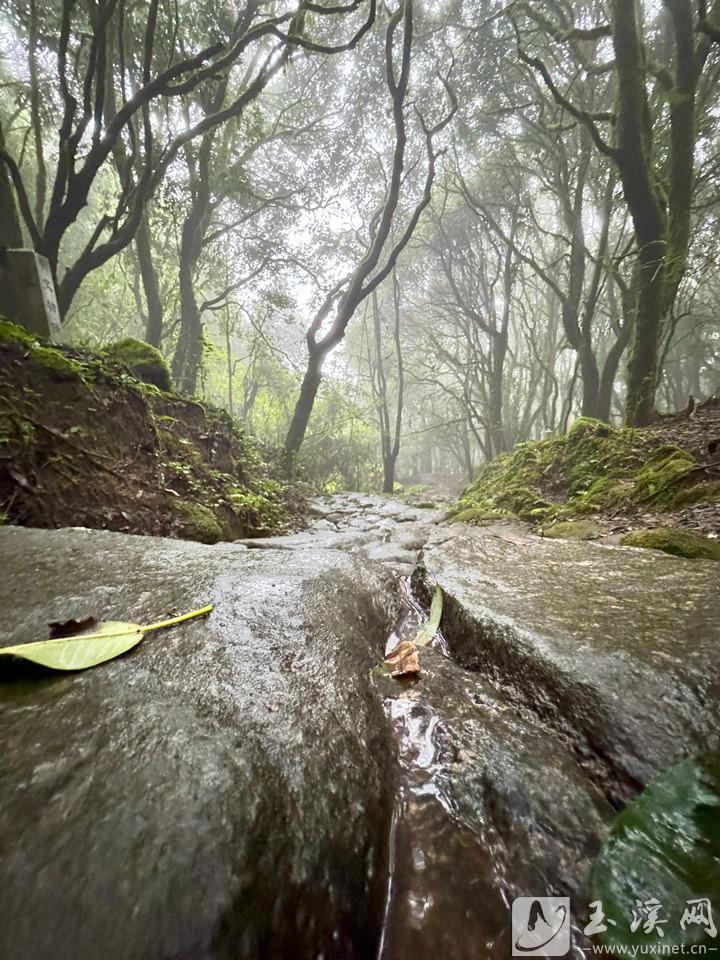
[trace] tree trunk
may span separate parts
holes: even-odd
[[[584,343],[579,352],[579,360],[582,385],[581,416],[585,417],[598,418],[600,377],[597,361],[591,344]]]
[[[602,370],[600,380],[596,418],[609,424],[611,417],[611,409],[614,384],[622,355],[630,339],[630,330],[627,334],[619,336],[612,345],[606,357]]]
[[[493,339],[492,348],[492,368],[490,377],[488,410],[490,422],[489,428],[492,456],[496,456],[505,451],[506,447],[503,419],[503,399],[504,365],[508,344],[507,334],[498,333]]]
[[[665,289],[662,261],[665,245],[659,240],[642,248],[639,254],[638,297],[633,344],[628,367],[626,418],[628,425],[645,426],[654,420],[654,402],[658,376],[658,359]]]
[[[202,174],[196,184],[196,192],[182,229],[179,273],[181,330],[172,365],[173,380],[181,391],[190,395],[195,394],[203,350],[203,337],[202,318],[194,287],[194,275],[201,251],[201,245],[209,210],[208,164],[203,163]],[[204,140],[201,150],[205,150],[206,144]]]
[[[14,190],[7,167],[4,163],[0,162],[0,247],[13,248],[20,248],[23,244],[22,231],[15,201]],[[6,149],[3,131],[0,125],[0,150],[4,151]]]
[[[618,82],[617,150],[615,155],[627,204],[633,221],[638,248],[638,296],[634,340],[628,367],[626,418],[628,425],[642,426],[650,422],[654,414],[654,400],[657,381],[657,361],[664,304],[666,253],[666,219],[652,165],[652,126],[646,88],[646,55],[641,37],[638,4],[625,0],[613,0],[612,6],[614,26],[613,36]]]
[[[191,267],[187,256],[181,256],[180,284],[181,330],[172,365],[173,380],[180,391],[192,395],[196,391],[199,368],[202,357],[202,322],[195,294]]]
[[[286,452],[289,457],[296,455],[302,445],[318,391],[321,380],[321,371],[325,353],[320,350],[315,350],[310,355],[308,364],[286,439],[285,446]]]
[[[394,492],[396,457],[391,452],[384,458],[383,467],[383,493],[391,494]]]
[[[156,348],[160,347],[163,329],[163,307],[161,298],[157,273],[153,262],[149,231],[146,216],[143,215],[135,240],[136,252],[144,290],[147,308],[147,316],[145,338],[147,342]]]
[[[637,302],[637,292],[638,272],[636,268],[630,285],[625,284],[618,276],[615,281],[620,285],[622,302],[621,311],[619,311],[613,283],[613,277],[609,278],[608,297],[612,325],[616,332],[616,336],[607,354],[602,368],[598,400],[597,418],[605,422],[610,422],[612,409],[613,391],[621,358],[632,338]]]

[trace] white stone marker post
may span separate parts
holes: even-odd
[[[61,328],[60,317],[51,270],[46,258],[29,249],[9,249],[0,253],[0,315],[23,326],[30,332],[50,340],[59,340]]]

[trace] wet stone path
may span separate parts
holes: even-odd
[[[211,545],[90,530],[0,528],[0,553],[9,560],[0,588],[5,646],[42,638],[49,622],[94,617],[147,624],[212,602],[212,616],[145,640],[126,655],[81,674],[48,674],[6,659],[0,674],[0,877],[0,956],[37,960],[285,960],[502,960],[511,956],[510,903],[518,895],[571,897],[575,960],[583,956],[590,867],[616,811],[659,771],[691,752],[720,748],[720,680],[715,666],[720,620],[717,563],[679,560],[649,551],[541,539],[511,525],[477,528],[443,523],[443,509],[357,493],[311,500],[307,529],[286,536]],[[373,669],[397,642],[417,636],[436,585],[444,596],[442,630],[422,652],[420,678],[396,680]]]

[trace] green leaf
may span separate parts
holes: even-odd
[[[430,642],[438,631],[442,615],[443,607],[443,595],[441,587],[437,586],[434,592],[428,621],[422,626],[414,641],[417,646],[425,646]]]
[[[598,935],[601,943],[618,948],[619,955],[636,946],[661,943],[664,949],[677,944],[703,944],[718,946],[720,941],[712,936],[712,927],[687,920],[683,931],[681,921],[685,912],[692,909],[688,901],[706,901],[720,939],[720,754],[710,754],[682,761],[657,778],[614,819],[610,833],[593,866],[591,884],[593,900],[601,900],[604,914],[617,923]],[[663,936],[659,937],[657,930],[646,931],[642,922],[634,932],[630,928],[634,907],[636,916],[640,915],[637,900],[643,904],[652,898],[660,903],[658,919],[668,921],[662,924]]]
[[[113,621],[103,622],[94,626],[91,632],[80,632],[72,636],[46,640],[0,648],[0,655],[12,655],[57,670],[83,670],[119,656],[137,645],[146,633],[174,625],[210,612],[213,605],[208,605],[198,610],[147,626]]]
[[[127,651],[143,639],[143,629],[138,625],[115,622],[104,622],[91,634],[73,637],[42,641],[8,647],[0,649],[0,654],[10,654],[56,670],[82,670],[113,658]]]

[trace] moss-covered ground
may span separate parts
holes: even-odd
[[[99,356],[41,342],[18,327],[0,320],[0,512],[6,522],[37,526],[90,526],[136,533],[176,536],[209,542],[265,534],[282,527],[291,514],[291,492],[278,477],[259,444],[223,411],[158,388],[146,380],[165,381],[157,357],[133,343]]]
[[[690,532],[667,527],[631,531],[621,539],[621,545],[658,550],[675,556],[692,559],[707,559],[720,561],[720,544],[715,540]]]
[[[561,523],[619,516],[636,518],[673,515],[694,506],[708,507],[707,513],[720,518],[720,466],[700,452],[667,440],[669,433],[655,427],[644,430],[616,427],[581,417],[566,434],[540,441],[518,444],[514,450],[488,463],[470,485],[464,489],[453,511],[455,521],[481,523],[504,517],[513,517],[528,521],[558,536],[562,536]],[[719,421],[708,420],[711,432]]]

